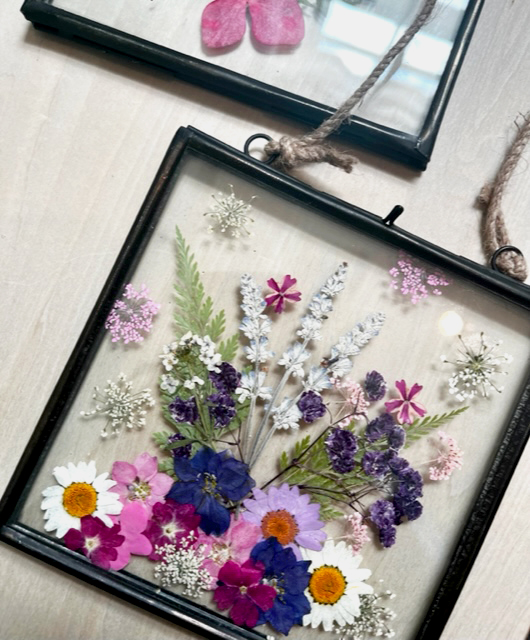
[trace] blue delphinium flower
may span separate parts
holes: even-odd
[[[271,609],[261,613],[258,624],[269,623],[274,629],[286,636],[294,624],[301,625],[303,616],[309,613],[311,609],[310,603],[304,593],[309,583],[310,575],[308,568],[311,563],[310,561],[298,561],[292,549],[281,545],[275,537],[269,537],[268,539],[257,544],[251,552],[251,558],[257,563],[262,563],[264,567],[264,577],[270,585],[276,589],[277,595]]]
[[[191,459],[179,458],[174,459],[174,469],[178,479],[173,485],[166,497],[171,499],[181,504],[192,504],[201,517],[200,528],[207,534],[220,535],[228,529],[230,522],[230,513],[225,505],[227,501],[239,501],[255,486],[255,482],[249,475],[247,465],[233,458],[228,450],[217,453],[211,448],[203,447]]]

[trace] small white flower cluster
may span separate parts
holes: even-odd
[[[395,612],[381,604],[382,598],[391,599],[395,598],[395,594],[388,590],[382,593],[365,594],[359,595],[360,603],[360,612],[352,624],[341,626],[335,626],[333,630],[335,634],[339,635],[341,640],[365,640],[369,637],[378,637],[391,638],[395,636],[395,632],[389,627],[389,622],[396,618]]]
[[[207,228],[209,232],[213,232],[216,226],[220,232],[224,233],[228,231],[232,237],[239,238],[242,230],[248,235],[252,235],[247,228],[247,224],[255,222],[248,214],[252,208],[251,203],[255,196],[248,202],[236,198],[232,185],[229,185],[232,193],[228,196],[219,191],[219,199],[215,195],[211,195],[215,202],[210,212],[203,214],[214,219],[215,223]]]
[[[119,373],[117,384],[108,379],[106,388],[101,392],[99,387],[95,386],[95,392],[92,397],[97,403],[94,410],[89,412],[81,411],[80,415],[86,419],[98,415],[107,416],[108,420],[101,433],[101,438],[107,438],[110,426],[110,435],[114,436],[118,435],[123,427],[130,430],[134,428],[141,429],[145,424],[146,407],[153,407],[155,403],[149,389],[145,389],[139,393],[133,394],[131,392],[133,385],[132,381],[128,381],[125,374]]]
[[[184,587],[183,595],[195,598],[201,595],[201,592],[208,590],[211,580],[211,576],[207,570],[201,567],[204,561],[203,547],[193,548],[195,540],[194,534],[190,534],[187,538],[182,539],[180,549],[171,544],[155,547],[156,551],[162,556],[162,560],[155,566],[154,575],[164,587],[179,585]]]
[[[488,397],[491,390],[501,393],[504,387],[497,385],[492,378],[498,375],[508,375],[500,367],[509,364],[513,361],[512,355],[506,354],[501,355],[496,353],[497,348],[501,345],[502,341],[492,341],[482,333],[479,335],[471,336],[465,341],[459,336],[463,349],[458,351],[460,357],[453,361],[448,360],[444,355],[440,356],[443,363],[455,365],[456,370],[448,381],[449,393],[455,396],[456,400],[460,402],[479,396]]]
[[[261,288],[249,274],[243,274],[240,283],[240,290],[242,298],[242,302],[241,307],[245,315],[240,325],[240,330],[249,340],[250,345],[244,348],[248,360],[256,365],[264,363],[275,354],[267,349],[268,341],[267,334],[271,331],[272,323],[270,319],[263,313],[266,304],[261,295]]]
[[[221,363],[221,355],[215,351],[215,344],[208,335],[203,337],[188,332],[181,339],[163,347],[163,353],[159,356],[162,362],[163,367],[168,373],[162,375],[160,381],[160,389],[171,395],[174,394],[181,382],[174,374],[176,369],[181,365],[185,366],[185,362],[192,350],[196,356],[206,367],[208,371],[219,372],[220,370],[218,365]],[[194,389],[197,385],[202,386],[205,381],[200,377],[193,375],[182,382],[183,387],[187,389]]]

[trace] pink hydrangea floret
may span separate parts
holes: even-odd
[[[370,541],[370,538],[368,534],[368,526],[364,524],[364,520],[360,513],[355,512],[355,513],[345,516],[348,529],[344,537],[344,538],[351,546],[352,555],[358,555],[361,549],[366,543]]]

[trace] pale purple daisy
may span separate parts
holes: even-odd
[[[256,488],[253,491],[254,499],[247,499],[243,501],[246,511],[242,515],[244,520],[260,526],[263,538],[276,537],[278,542],[284,546],[290,546],[297,553],[295,543],[300,546],[319,551],[327,536],[325,532],[320,530],[325,526],[319,517],[320,505],[310,502],[309,494],[301,494],[297,486],[290,487],[286,482],[278,488],[273,486],[266,492]]]

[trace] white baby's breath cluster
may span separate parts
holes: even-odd
[[[247,229],[247,225],[255,221],[248,214],[252,208],[251,203],[254,199],[253,196],[249,202],[236,198],[232,185],[229,185],[231,190],[230,196],[219,192],[218,197],[211,195],[215,203],[208,212],[203,215],[213,218],[214,223],[208,227],[208,231],[212,232],[217,229],[222,233],[228,232],[232,237],[236,238],[240,237],[242,231],[249,235],[253,234]]]
[[[204,560],[203,547],[194,548],[195,536],[191,534],[182,540],[179,548],[172,544],[168,544],[161,546],[155,546],[155,551],[163,557],[154,570],[154,576],[164,587],[179,585],[184,587],[183,595],[195,598],[208,589],[211,581],[211,576],[207,570],[202,567]]]
[[[510,364],[513,360],[512,356],[506,353],[502,354],[497,353],[498,348],[503,342],[499,340],[495,341],[481,333],[469,337],[465,340],[459,335],[461,347],[458,351],[457,358],[453,361],[447,359],[445,355],[441,355],[442,362],[453,365],[456,370],[448,380],[449,392],[460,402],[480,396],[489,398],[489,393],[492,389],[501,394],[504,387],[497,384],[495,380],[495,376],[508,374],[500,367]]]
[[[117,436],[123,427],[129,430],[142,428],[145,424],[146,409],[156,405],[149,389],[145,389],[137,393],[132,393],[133,381],[127,381],[126,374],[120,373],[116,383],[108,379],[107,386],[102,391],[96,386],[92,397],[96,402],[95,408],[89,412],[81,411],[80,415],[85,418],[89,418],[99,415],[108,417],[107,423],[101,432],[101,437],[105,439],[108,435]]]
[[[396,618],[395,612],[381,604],[384,599],[390,600],[396,597],[389,589],[381,593],[363,594],[359,595],[360,603],[360,613],[355,619],[353,623],[343,626],[335,626],[333,629],[334,633],[340,636],[340,640],[366,640],[372,637],[378,637],[391,638],[395,636],[395,631],[390,628],[389,623]]]

